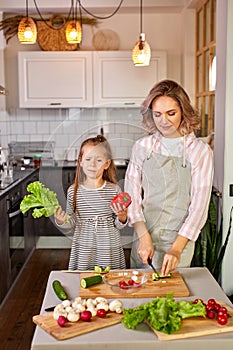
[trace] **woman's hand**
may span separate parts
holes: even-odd
[[[177,235],[177,237],[172,246],[165,255],[163,261],[161,272],[163,275],[167,275],[170,271],[174,271],[178,265],[179,264],[181,255],[183,251],[189,240],[186,238],[180,235]]]
[[[137,234],[139,239],[138,254],[144,264],[148,264],[148,257],[150,257],[152,259],[154,252],[154,248],[151,236],[146,227],[145,223],[143,222],[137,222],[134,224],[134,228]]]
[[[54,215],[54,217],[58,225],[60,225],[64,224],[67,220],[68,215],[67,214],[65,211],[64,212],[60,206],[55,212]]]
[[[117,216],[119,221],[124,224],[125,222],[126,224],[127,218],[127,208],[124,207],[126,206],[122,206],[122,208],[119,203],[114,203],[111,207],[113,211]]]

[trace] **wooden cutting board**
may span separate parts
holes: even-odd
[[[221,305],[226,307],[231,317],[228,318],[228,322],[226,325],[222,326],[218,324],[216,319],[211,319],[200,317],[194,317],[182,320],[182,325],[179,331],[172,334],[166,334],[162,332],[157,331],[151,328],[157,336],[159,340],[175,340],[194,337],[204,336],[208,335],[219,334],[229,332],[233,332],[233,309],[220,301],[219,302]]]
[[[79,296],[86,298],[94,298],[98,296],[103,296],[108,299],[109,298],[120,298],[154,298],[158,296],[165,296],[172,291],[174,297],[182,297],[190,295],[188,288],[179,272],[173,272],[171,278],[161,279],[157,281],[152,281],[152,273],[148,272],[149,277],[147,283],[138,289],[136,287],[134,292],[129,294],[123,292],[123,294],[118,293],[112,290],[110,286],[107,285],[103,282],[100,284],[85,289],[80,286],[79,292]],[[80,273],[80,279],[89,276],[93,275],[93,273]]]
[[[32,320],[35,324],[39,326],[43,329],[49,334],[56,338],[58,340],[63,340],[77,336],[103,328],[119,323],[120,323],[123,316],[122,314],[112,313],[107,313],[107,316],[104,318],[100,318],[96,316],[92,318],[90,322],[85,322],[81,320],[74,322],[67,322],[64,327],[60,327],[57,322],[53,317],[53,312],[47,312],[49,313],[33,316]]]

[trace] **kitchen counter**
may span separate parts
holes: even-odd
[[[31,350],[37,350],[41,349],[50,350],[58,349],[65,350],[78,348],[80,350],[93,349],[98,350],[102,349],[117,350],[120,348],[138,350],[143,348],[145,350],[159,349],[168,350],[190,350],[194,349],[205,350],[209,348],[218,350],[222,348],[225,350],[232,349],[233,345],[233,332],[208,336],[199,337],[170,341],[159,341],[155,334],[151,331],[147,325],[143,323],[135,330],[126,329],[122,323],[66,340],[59,341],[37,326],[34,335],[31,346]],[[190,291],[190,296],[185,298],[186,300],[200,298],[207,300],[210,298],[214,298],[232,306],[230,301],[221,288],[206,268],[182,268],[178,269]],[[65,286],[68,293],[72,299],[79,295],[79,273],[69,273],[58,271],[52,271],[49,277],[44,299],[42,304],[41,313],[44,313],[44,309],[60,303],[52,289],[52,281],[57,278]],[[132,307],[148,301],[151,299],[135,298],[129,298],[125,299],[121,298],[125,308]]]
[[[37,169],[31,168],[23,170],[15,170],[13,174],[13,177],[12,182],[7,185],[8,186],[0,190],[0,199],[6,195],[17,185],[24,181],[34,173],[35,173],[38,171],[38,167]]]

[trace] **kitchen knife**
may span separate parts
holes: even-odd
[[[148,263],[155,273],[158,274],[158,273],[154,266],[152,262],[152,260],[149,256],[148,259]]]

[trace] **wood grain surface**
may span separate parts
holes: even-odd
[[[94,298],[98,296],[103,296],[106,298],[117,298],[121,297],[128,298],[154,298],[158,296],[165,296],[172,291],[174,297],[182,297],[189,296],[190,294],[189,290],[179,272],[173,272],[171,278],[161,279],[157,281],[152,281],[152,273],[148,272],[149,277],[147,283],[140,288],[135,288],[133,293],[127,293],[127,290],[122,289],[121,294],[117,291],[113,291],[110,286],[107,285],[103,282],[100,284],[85,289],[81,287],[79,291],[79,296],[86,298]],[[95,273],[80,273],[80,279],[89,276],[93,275]]]
[[[159,332],[150,327],[154,332],[157,336],[159,340],[174,340],[195,337],[204,336],[208,335],[219,334],[229,332],[233,332],[233,309],[220,301],[219,302],[221,305],[226,307],[230,316],[227,324],[223,326],[218,324],[216,319],[211,319],[200,317],[193,317],[182,320],[182,324],[180,330],[172,334],[168,334],[161,332]]]
[[[49,313],[33,316],[33,322],[39,326],[43,329],[49,334],[54,337],[58,340],[62,340],[74,337],[83,334],[87,333],[119,323],[120,323],[123,315],[115,313],[109,312],[105,318],[99,318],[98,316],[92,317],[91,321],[87,322],[80,320],[76,322],[67,322],[64,327],[60,327],[57,322],[53,317],[53,312],[47,312]]]

